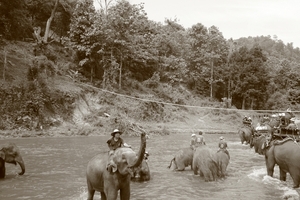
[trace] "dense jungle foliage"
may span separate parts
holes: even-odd
[[[236,40],[224,38],[221,31],[215,26],[207,27],[200,22],[186,29],[175,20],[166,19],[164,24],[149,20],[142,4],[134,5],[125,0],[97,2],[102,6],[96,11],[92,0],[0,0],[0,25],[1,49],[0,68],[2,72],[0,94],[0,102],[1,118],[0,129],[14,129],[18,127],[18,120],[30,115],[36,124],[29,127],[39,127],[40,123],[52,126],[54,122],[45,121],[46,115],[59,113],[65,120],[70,119],[75,100],[81,94],[76,90],[71,92],[61,88],[71,83],[87,83],[94,87],[132,96],[143,94],[148,98],[173,104],[213,106],[251,110],[285,110],[289,107],[293,110],[299,110],[300,100],[300,48],[293,48],[293,42],[285,44],[276,35],[241,38]],[[144,112],[145,115],[157,115],[162,107],[152,103],[147,110],[154,106],[155,113]]]

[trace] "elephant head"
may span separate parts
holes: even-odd
[[[118,171],[121,175],[125,175],[129,173],[132,175],[135,168],[139,167],[142,162],[143,161],[146,147],[146,134],[142,132],[141,137],[141,142],[139,152],[136,154],[131,148],[125,147],[120,148],[116,149],[114,153],[110,156],[107,167],[107,170],[111,172],[112,173],[114,173]]]
[[[0,159],[2,159],[7,163],[15,164],[16,166],[17,162],[20,166],[22,171],[18,174],[21,175],[23,175],[25,172],[25,165],[21,155],[18,147],[13,143],[9,143],[0,147]]]

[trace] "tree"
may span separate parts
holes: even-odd
[[[210,84],[210,96],[211,100],[214,96],[213,95],[213,89],[214,83],[223,82],[225,80],[221,77],[224,77],[224,74],[222,73],[223,69],[226,65],[227,58],[229,51],[229,47],[227,44],[226,40],[218,29],[217,27],[213,26],[208,29],[207,51],[206,56],[207,56],[211,66],[211,73],[209,82]],[[213,69],[217,67],[218,68],[217,70]]]
[[[81,0],[76,6],[74,10],[70,25],[70,29],[69,36],[73,48],[77,51],[77,55],[79,60],[79,66],[85,68],[90,68],[90,78],[91,82],[93,81],[94,71],[94,66],[91,64],[94,60],[93,56],[99,49],[97,39],[97,35],[99,32],[95,25],[96,12],[92,0]],[[100,19],[102,19],[100,15]]]
[[[263,107],[267,99],[268,95],[266,90],[268,83],[268,74],[264,65],[266,58],[262,52],[262,49],[258,46],[254,46],[249,50],[247,47],[243,46],[233,53],[230,59],[230,63],[232,72],[231,72],[233,83],[232,87],[233,93],[233,102],[236,104],[240,104],[242,109],[246,109],[246,103],[252,109],[255,107],[259,109]],[[246,100],[251,100],[247,102]]]
[[[214,93],[213,88],[215,84],[219,82],[223,82],[222,78],[224,74],[221,72],[226,64],[229,48],[226,41],[221,33],[217,27],[213,26],[207,29],[206,27],[199,23],[191,27],[189,31],[189,36],[191,47],[191,54],[188,59],[189,61],[189,66],[191,77],[195,78],[197,90],[201,93],[212,98],[210,99],[214,98]]]
[[[28,15],[28,10],[26,9],[26,5],[25,0],[2,0],[0,3],[0,33],[4,38],[9,39],[23,39],[27,37],[31,37],[32,31],[32,27],[29,20]]]

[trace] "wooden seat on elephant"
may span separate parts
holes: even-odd
[[[300,131],[297,127],[297,129],[290,129],[286,127],[281,127],[275,131],[273,135],[274,138],[279,139],[291,138],[297,141],[298,143],[300,140]]]

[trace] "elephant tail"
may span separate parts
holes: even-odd
[[[171,161],[169,166],[167,167],[170,168],[171,168],[173,160],[174,162],[175,160],[175,156]]]

